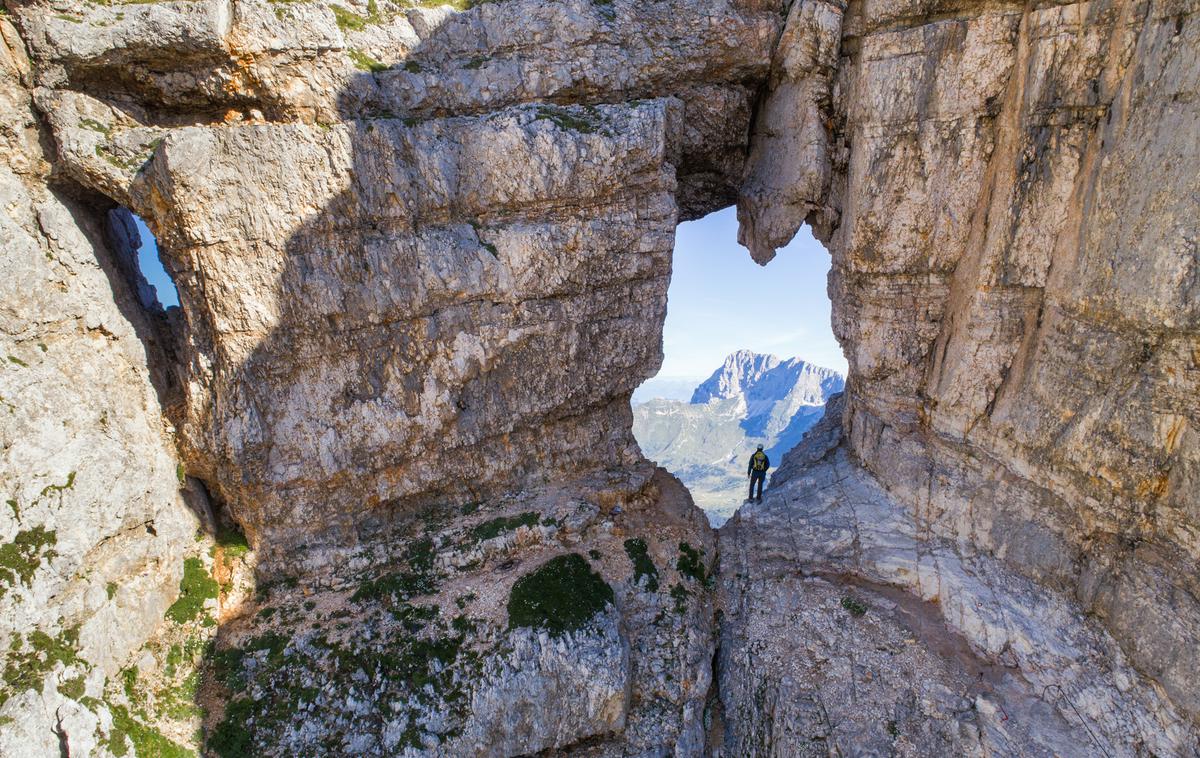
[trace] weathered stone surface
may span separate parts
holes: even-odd
[[[126,656],[149,637],[178,593],[183,553],[194,541],[197,523],[180,498],[172,440],[161,413],[148,356],[156,348],[153,323],[122,276],[119,259],[105,238],[104,215],[47,186],[50,170],[42,152],[40,131],[29,96],[30,73],[22,45],[8,19],[0,16],[0,234],[4,274],[0,279],[0,474],[6,506],[0,510],[0,642],[3,682],[0,686],[0,753],[14,756],[92,754],[113,721],[103,698],[106,680],[126,664]]]
[[[831,417],[779,471],[764,507],[746,511],[723,533],[721,687],[725,752],[804,754],[832,741],[848,752],[1058,754],[1196,753],[1200,531],[1198,208],[1200,28],[1194,6],[1174,0],[1061,3],[831,2],[665,2],[508,0],[463,11],[361,2],[204,1],[114,4],[37,0],[9,4],[2,97],[4,281],[4,480],[14,493],[6,542],[23,561],[6,587],[5,681],[21,690],[0,705],[0,748],[18,754],[155,751],[138,738],[190,744],[200,714],[173,705],[198,682],[218,753],[294,754],[317,742],[332,752],[699,754],[711,674],[711,538],[686,496],[644,464],[630,436],[629,391],[657,367],[674,224],[739,199],[742,239],[761,263],[806,220],[831,248],[834,327],[851,361],[841,443]],[[567,640],[509,628],[502,613],[511,584],[542,562],[571,552],[597,567],[614,599]],[[181,318],[139,314],[135,280],[101,237],[111,204],[96,192],[148,219],[181,292]],[[257,548],[201,539],[180,501],[163,407],[177,429],[186,471],[206,480],[226,513],[203,514],[209,530],[231,513]],[[383,676],[414,643],[451,640],[402,677]],[[415,550],[429,539],[439,584],[411,587]],[[395,573],[404,593],[351,596]],[[263,592],[252,601],[249,573],[258,560]],[[658,583],[637,562],[641,538]]]
[[[819,139],[795,141],[812,119],[798,116],[796,132],[756,134],[752,156],[786,144],[786,159],[766,160],[742,190],[742,234],[761,260],[808,215],[834,257],[830,284],[836,333],[848,353],[847,432],[853,453],[932,533],[1000,558],[1022,574],[1070,593],[1105,622],[1136,666],[1154,677],[1192,718],[1197,718],[1197,656],[1180,652],[1200,645],[1197,563],[1199,372],[1197,171],[1200,20],[1189,3],[1113,1],[1025,7],[1013,4],[865,4],[846,12],[825,137],[833,169],[827,195],[812,196],[826,165]],[[796,109],[796,79],[777,76],[757,118],[768,124],[780,102]],[[778,49],[772,70],[786,70],[795,43]],[[786,36],[807,22],[794,7]],[[801,84],[821,74],[800,68]]]
[[[833,748],[843,754],[960,755],[1190,755],[1200,748],[1200,739],[1186,711],[1173,705],[1125,653],[1097,619],[1085,615],[1071,596],[1047,589],[1010,569],[1005,562],[938,537],[850,458],[844,445],[791,470],[784,482],[775,477],[762,505],[746,505],[720,530],[721,586],[720,690],[725,710],[725,749],[728,755],[767,754],[824,755]]]
[[[551,471],[635,463],[640,457],[629,433],[628,394],[657,367],[673,228],[681,213],[699,213],[728,201],[739,177],[754,78],[763,76],[780,17],[769,8],[723,3],[698,16],[671,2],[639,13],[626,4],[512,2],[485,5],[463,14],[389,5],[238,5],[225,28],[220,3],[200,2],[181,25],[205,56],[175,59],[197,86],[233,65],[240,73],[198,118],[227,107],[222,124],[179,126],[185,87],[170,86],[153,44],[135,45],[178,7],[118,17],[88,5],[77,25],[112,24],[84,50],[51,33],[59,24],[30,10],[19,14],[35,58],[47,70],[37,99],[52,125],[63,167],[74,179],[131,206],[153,226],[179,288],[186,323],[183,414],[177,419],[188,470],[210,484],[269,559],[312,537],[339,540],[433,498],[463,501],[536,481]],[[334,20],[292,34],[293,13]],[[86,71],[107,71],[111,87],[87,78]],[[521,104],[565,97],[583,105]],[[251,90],[258,103],[249,111],[237,102]]]
[[[799,0],[792,2],[783,32],[775,50],[765,99],[759,107],[738,200],[739,242],[749,249],[754,260],[764,265],[774,257],[776,248],[786,245],[809,216],[814,226],[831,221],[826,206],[831,180],[831,122],[833,106],[833,83],[837,70],[845,3],[820,0]]]
[[[402,539],[364,543],[327,561],[334,568],[275,581],[223,626],[201,700],[213,704],[208,723],[209,747],[221,754],[292,755],[317,745],[330,753],[511,756],[542,750],[592,756],[698,754],[704,741],[702,715],[711,682],[714,540],[705,520],[676,479],[659,470],[633,498],[621,494],[632,486],[625,476],[576,480],[478,505],[451,519],[433,512],[422,517]],[[511,613],[514,585],[567,554],[586,564],[611,591],[598,601],[588,586],[537,584],[535,596],[545,599],[566,588],[568,602],[582,604],[590,618],[566,629],[555,629],[553,620],[530,627]],[[645,562],[635,564],[632,542],[640,543]]]

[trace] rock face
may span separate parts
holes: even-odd
[[[1073,598],[1047,588],[1013,570],[1006,561],[937,536],[850,457],[836,410],[843,397],[838,396],[823,421],[789,456],[772,480],[763,503],[746,505],[720,531],[722,625],[718,668],[726,727],[724,746],[729,754],[826,755],[834,749],[844,754],[955,755],[1192,755],[1200,748],[1193,720],[1140,671],[1099,617],[1085,615]]]
[[[162,385],[153,317],[142,312],[135,293],[121,274],[120,243],[84,200],[47,185],[52,171],[42,151],[42,135],[29,95],[31,71],[20,40],[8,18],[0,17],[0,236],[4,259],[0,290],[0,474],[6,506],[0,512],[0,637],[3,641],[3,682],[0,686],[0,754],[9,755],[88,754],[97,750],[97,736],[112,727],[107,710],[87,708],[80,700],[102,698],[106,680],[127,664],[126,656],[149,638],[178,592],[184,552],[193,542],[198,522],[181,500],[174,451],[155,387]]]
[[[1108,2],[1027,7],[1006,5],[946,10],[928,3],[917,14],[893,5],[853,5],[841,16],[841,53],[833,85],[819,104],[830,127],[802,164],[782,163],[783,177],[765,160],[740,203],[751,248],[765,259],[786,212],[790,230],[807,216],[833,254],[834,330],[848,353],[847,434],[853,455],[933,534],[997,557],[1023,575],[1066,592],[1103,621],[1136,666],[1155,678],[1190,717],[1198,716],[1195,649],[1200,608],[1196,583],[1198,476],[1197,336],[1200,327],[1195,170],[1200,154],[1195,123],[1200,24],[1191,8],[1169,3]],[[813,46],[811,14],[794,4],[773,68],[785,72],[762,108],[809,114],[803,83],[826,74],[823,67],[805,70],[799,84],[787,65]],[[774,204],[753,188],[786,180],[809,204],[780,192]],[[829,186],[814,202],[809,187]]]
[[[569,480],[546,490],[479,504],[454,518],[427,517],[416,520],[401,540],[363,544],[336,557],[326,571],[290,577],[263,588],[223,629],[199,697],[214,706],[207,715],[208,748],[218,755],[292,755],[318,749],[329,754],[506,756],[572,749],[582,755],[697,754],[704,742],[702,715],[709,693],[714,642],[714,537],[680,483],[660,470],[631,498],[628,476]]]
[[[689,403],[659,399],[633,406],[633,431],[643,454],[679,477],[715,526],[724,522],[745,498],[747,458],[758,444],[764,444],[774,466],[822,416],[827,397],[843,389],[844,378],[836,372],[793,358],[781,361],[778,357],[743,350],[729,356],[711,377],[694,388]]]
[[[678,484],[660,486],[630,436],[629,393],[658,367],[674,224],[730,203],[736,197],[752,104],[783,20],[773,6],[722,2],[697,13],[688,3],[506,2],[458,12],[388,3],[283,3],[202,1],[97,5],[81,2],[31,3],[13,10],[34,66],[20,92],[34,95],[62,182],[106,211],[117,203],[148,221],[180,293],[181,318],[163,333],[174,361],[166,407],[185,471],[215,495],[218,523],[238,522],[254,550],[249,558],[228,559],[237,540],[202,538],[182,580],[189,611],[150,639],[119,641],[112,652],[126,668],[86,710],[101,722],[93,740],[111,752],[192,746],[199,719],[209,728],[209,749],[222,755],[295,753],[314,743],[334,752],[518,753],[569,748],[596,755],[700,750],[714,643],[711,583],[713,536]],[[560,554],[595,565],[612,600],[560,636],[504,617],[521,574]],[[188,681],[202,713],[171,707]],[[487,550],[475,528],[516,538]],[[258,593],[236,579],[256,565]],[[514,513],[498,512],[511,499],[538,504]],[[53,735],[53,711],[32,713]],[[607,484],[577,479],[607,469]],[[588,503],[578,515],[558,499]]]
[[[1200,184],[1200,23],[1194,6],[1173,0],[1012,3],[628,0],[523,0],[433,8],[371,2],[224,0],[111,3],[23,0],[2,15],[0,234],[5,242],[0,415],[6,500],[0,558],[4,700],[0,704],[0,753],[165,754],[193,747],[202,722],[215,755],[289,755],[315,743],[329,753],[663,755],[848,753],[1191,756],[1198,750],[1200,492]],[[834,328],[850,360],[843,403],[779,469],[766,502],[730,522],[717,545],[685,491],[642,459],[630,433],[629,392],[658,367],[674,225],[736,200],[745,245],[763,263],[806,221],[831,249]],[[144,310],[127,252],[129,210],[148,221],[180,292],[180,313]]]
[[[256,542],[279,554],[309,538],[337,541],[435,500],[464,502],[542,479],[548,472],[637,462],[629,427],[628,394],[657,367],[675,222],[730,202],[737,186],[754,82],[764,73],[781,19],[770,8],[720,2],[699,22],[685,3],[663,3],[647,16],[624,4],[522,2],[485,5],[465,14],[372,3],[363,8],[333,4],[163,3],[117,11],[84,4],[53,16],[31,9],[18,15],[41,75],[39,98],[54,129],[64,167],[76,180],[130,206],[150,223],[179,288],[186,326],[185,404],[178,422],[188,471],[206,480]],[[186,47],[159,35],[163,27],[176,28]]]

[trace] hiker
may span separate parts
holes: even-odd
[[[767,471],[770,466],[770,461],[763,448],[763,444],[759,444],[756,451],[750,458],[748,465],[747,473],[750,478],[749,500],[762,501],[762,491]],[[758,487],[757,498],[755,498],[755,488],[756,482]]]

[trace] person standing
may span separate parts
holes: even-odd
[[[763,444],[759,444],[756,451],[750,458],[747,471],[750,480],[749,499],[762,502],[762,491],[770,461],[763,448]],[[757,498],[755,494],[755,487],[757,483]]]

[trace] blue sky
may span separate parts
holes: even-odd
[[[664,335],[664,362],[657,378],[705,378],[718,368],[728,354],[743,348],[784,357],[795,357],[846,373],[847,363],[832,333],[826,283],[831,256],[805,226],[766,268],[753,262],[747,250],[736,243],[737,225],[735,210],[731,207],[678,226]]]
[[[158,251],[155,239],[143,220],[134,214],[135,223],[142,240],[142,244],[138,251],[138,266],[147,280],[156,290],[158,301],[165,308],[179,304],[177,290],[167,274],[158,256]]]

